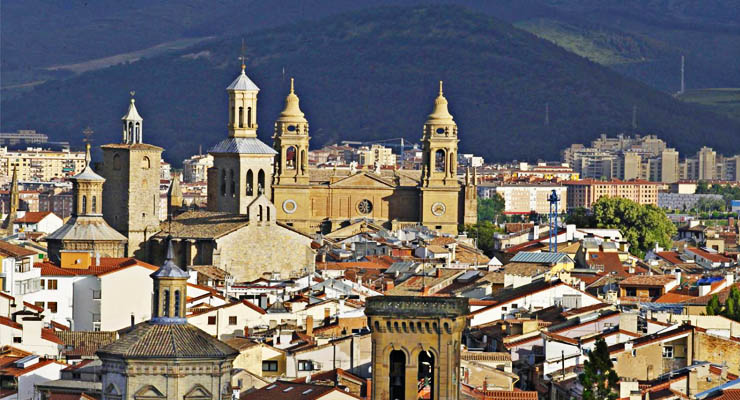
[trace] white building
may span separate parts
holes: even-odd
[[[37,355],[15,354],[3,355],[4,364],[0,366],[2,370],[0,377],[3,381],[3,400],[24,400],[37,398],[35,392],[35,385],[43,383],[48,381],[60,379],[61,375],[61,370],[69,366],[52,359],[41,358]]]
[[[23,232],[41,232],[47,234],[54,232],[62,226],[64,222],[62,218],[50,211],[31,212],[27,211],[18,211],[18,217],[14,222],[14,233]]]
[[[539,214],[548,214],[550,209],[549,197],[554,189],[559,198],[558,207],[558,213],[565,213],[567,206],[567,189],[564,185],[548,184],[507,184],[491,186],[492,185],[479,185],[479,195],[483,198],[491,198],[497,194],[501,195],[505,202],[504,214],[529,214],[532,210]]]
[[[207,170],[213,166],[213,157],[208,154],[204,155],[195,155],[183,161],[183,181],[186,183],[205,182],[207,179]]]
[[[395,166],[396,162],[396,155],[392,153],[392,149],[379,145],[375,144],[370,147],[365,147],[367,146],[360,147],[358,151],[360,164],[366,166],[372,166],[376,165],[383,166]]]
[[[24,296],[31,294],[40,290],[40,271],[34,267],[34,260],[39,252],[5,242],[0,241],[0,291],[4,292],[21,300],[25,300]]]

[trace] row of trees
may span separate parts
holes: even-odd
[[[724,200],[725,207],[729,207],[731,200],[740,200],[740,187],[738,187],[727,185],[710,185],[705,181],[699,181],[697,188],[695,193],[700,194],[718,194],[722,196]]]
[[[729,295],[724,304],[721,304],[717,295],[713,295],[706,307],[706,315],[720,315],[738,322],[740,322],[740,290],[737,286],[733,286],[730,291]]]

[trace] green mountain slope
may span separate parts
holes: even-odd
[[[258,120],[261,138],[271,144],[272,125],[282,106],[289,76],[295,76],[301,105],[311,124],[312,148],[341,139],[368,139],[399,137],[418,141],[425,118],[431,109],[439,79],[445,80],[445,92],[460,129],[461,151],[477,153],[494,160],[558,158],[559,149],[573,142],[584,142],[605,132],[616,133],[629,128],[633,105],[638,106],[638,124],[641,132],[658,134],[682,152],[693,151],[705,144],[733,152],[740,150],[735,138],[740,132],[738,122],[683,103],[508,24],[456,7],[386,8],[333,16],[314,23],[301,23],[245,35],[249,53],[248,74],[261,87]],[[239,36],[198,45],[175,55],[160,56],[44,84],[19,97],[2,102],[3,131],[33,126],[57,139],[77,141],[80,131],[89,124],[96,130],[96,144],[119,140],[119,118],[125,111],[129,90],[136,89],[138,109],[145,119],[144,132],[146,141],[166,147],[166,159],[179,164],[181,159],[222,139],[226,134],[226,86],[238,73]],[[550,108],[550,126],[543,126],[545,104]]]

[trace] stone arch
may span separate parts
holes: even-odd
[[[144,169],[148,169],[151,168],[151,162],[149,158],[150,157],[144,156],[142,159],[141,163],[141,167]]]
[[[382,350],[382,355],[383,359],[385,359],[390,356],[390,353],[395,350],[399,350],[404,352],[406,357],[407,363],[411,360],[411,352],[404,346],[400,346],[392,343],[388,345]]]
[[[239,108],[239,128],[243,128],[244,126],[244,108],[245,107],[241,106]]]
[[[446,153],[444,149],[439,149],[434,152],[434,171],[437,172],[445,172],[446,168]]]
[[[251,196],[253,195],[254,185],[254,175],[252,170],[251,169],[247,171],[246,180],[246,196]]]
[[[264,170],[260,169],[258,173],[258,184],[257,182],[258,195],[264,194],[266,190],[265,181],[265,174]]]
[[[121,158],[119,154],[114,154],[113,159],[113,169],[116,170],[120,170],[121,168]]]
[[[289,170],[293,170],[297,168],[298,158],[298,152],[296,147],[291,145],[291,146],[286,147],[285,152],[285,168],[283,169]]]

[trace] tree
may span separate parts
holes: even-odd
[[[627,199],[619,198],[602,197],[592,206],[597,228],[614,228],[619,229],[624,239],[630,243],[630,252],[642,258],[647,251],[653,248],[656,244],[664,248],[670,248],[672,244],[672,237],[677,231],[676,227],[667,217],[663,210],[654,205],[641,205]]]
[[[719,315],[721,311],[721,306],[717,295],[716,294],[712,296],[706,307],[706,314],[710,316]]]
[[[489,257],[494,254],[494,235],[497,233],[501,233],[504,231],[489,221],[482,221],[473,225],[467,225],[463,228],[467,233],[467,237],[476,239],[478,247],[481,250]]]
[[[589,359],[584,362],[584,372],[579,375],[579,380],[584,388],[582,400],[614,400],[618,398],[618,377],[616,373],[613,369],[613,364],[611,360],[605,340],[601,338],[597,340],[595,348],[589,354]]]
[[[578,207],[567,215],[565,219],[566,224],[573,224],[580,228],[589,228],[595,226],[595,220],[593,215],[590,215],[587,209],[583,207]]]
[[[478,199],[478,221],[490,221],[495,222],[497,217],[502,214],[505,208],[505,201],[500,194],[496,193],[493,197],[486,199]]]

